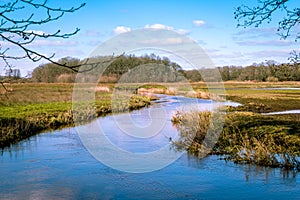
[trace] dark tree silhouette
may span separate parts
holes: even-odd
[[[296,32],[300,29],[297,30],[300,24],[300,8],[291,8],[288,3],[292,0],[258,0],[258,6],[254,7],[250,7],[245,5],[240,6],[234,11],[235,18],[238,22],[238,26],[247,27],[253,26],[257,27],[263,24],[263,22],[270,23],[274,17],[275,13],[280,13],[280,15],[284,15],[278,22],[278,26],[277,30],[281,38],[285,39],[289,37],[294,37],[296,42],[300,39],[300,32]],[[298,55],[294,50],[291,54],[290,60],[294,62],[300,62],[299,57],[299,53]]]
[[[56,62],[54,58],[55,53],[50,56],[45,56],[43,53],[36,51],[30,47],[31,43],[38,39],[59,38],[67,38],[76,34],[79,30],[77,27],[72,33],[61,33],[61,29],[51,33],[46,33],[39,31],[34,31],[34,26],[47,24],[47,23],[58,20],[63,17],[67,13],[73,13],[81,8],[86,4],[82,4],[79,6],[66,9],[62,8],[50,6],[47,0],[38,1],[30,0],[14,0],[10,2],[0,5],[0,42],[0,57],[7,67],[11,68],[10,60],[17,60],[27,58],[34,62],[39,61],[43,59],[50,62],[61,66],[70,68],[76,71],[79,66],[70,66],[66,63]],[[9,46],[13,46],[19,49],[22,53],[17,56],[10,54],[10,50]]]

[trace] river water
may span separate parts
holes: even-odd
[[[18,143],[9,148],[3,149],[0,158],[0,199],[254,199],[258,198],[281,199],[300,199],[300,178],[296,172],[248,165],[237,165],[231,162],[220,160],[218,156],[209,156],[203,159],[199,159],[182,152],[178,158],[165,167],[151,172],[143,173],[130,173],[120,170],[119,166],[108,166],[97,160],[84,145],[78,134],[78,128],[67,128],[60,130],[40,134]],[[162,129],[156,135],[146,138],[130,136],[119,130],[120,126],[126,129],[127,122],[123,114],[100,118],[82,127],[90,126],[95,123],[101,126],[105,134],[112,144],[133,153],[151,152],[164,146],[170,145],[169,138],[175,138],[178,133],[170,120],[171,115],[180,107],[195,103],[195,99],[180,97],[171,97],[163,96],[155,106],[130,113],[131,117],[140,128],[145,126],[155,119],[150,119],[149,111],[154,108],[164,108],[166,112],[163,118],[167,119]],[[201,109],[208,110],[214,109],[217,104],[208,100],[196,100]],[[103,154],[110,152],[105,152],[106,148],[99,147]],[[118,158],[117,154],[110,159]],[[169,147],[169,151],[175,150]],[[113,124],[118,121],[118,125]]]

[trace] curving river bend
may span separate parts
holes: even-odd
[[[144,173],[129,173],[120,171],[107,166],[95,159],[86,149],[78,136],[76,128],[66,128],[61,130],[39,134],[16,144],[9,148],[3,149],[0,158],[0,199],[242,199],[266,198],[277,199],[296,199],[300,197],[300,177],[295,172],[249,165],[237,165],[223,160],[219,160],[217,156],[210,156],[200,160],[181,152],[179,158],[166,167],[152,172]],[[149,117],[149,112],[156,108],[165,110],[164,119],[168,119],[159,133],[146,139],[131,136],[119,130],[120,124],[126,128],[127,120],[122,114],[100,118],[84,126],[91,126],[95,123],[100,124],[107,138],[115,145],[127,151],[137,153],[154,151],[164,146],[170,145],[169,138],[179,134],[170,121],[171,115],[180,107],[190,106],[195,103],[203,110],[212,110],[217,104],[209,100],[198,100],[182,97],[161,96],[160,102],[151,107],[130,113],[131,118],[138,127],[145,127],[154,120]],[[119,125],[115,125],[115,121],[119,121]],[[105,154],[105,148],[100,150]],[[168,151],[175,151],[170,147]]]

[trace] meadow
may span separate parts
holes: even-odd
[[[0,147],[8,146],[21,140],[27,138],[44,130],[55,129],[61,128],[67,126],[73,126],[74,122],[72,110],[72,104],[73,84],[63,83],[17,83],[6,85],[8,92],[3,92],[0,96]],[[104,86],[97,86],[95,91],[92,84],[83,84],[81,89],[95,94],[95,100],[88,105],[93,105],[93,112],[86,109],[81,110],[85,113],[80,113],[77,115],[82,117],[81,121],[84,123],[112,112],[112,107],[111,105],[113,84],[107,84]],[[124,112],[130,110],[136,109],[150,105],[151,97],[136,95],[131,95],[129,102],[120,102],[113,112]]]

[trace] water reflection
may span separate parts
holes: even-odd
[[[282,179],[283,180],[287,183],[296,183],[297,179],[298,172],[297,170],[293,170],[278,168],[274,168],[266,167],[251,165],[240,165],[241,169],[245,171],[245,181],[248,182],[257,179],[261,179],[263,180],[265,184],[271,183],[273,177],[277,177]]]
[[[299,177],[299,171],[291,169],[278,168],[274,168],[254,165],[248,164],[235,164],[231,161],[229,161],[225,160],[223,156],[211,155],[205,158],[201,159],[189,154],[186,154],[187,162],[188,166],[194,168],[199,169],[203,169],[204,166],[207,166],[207,163],[209,163],[213,169],[216,164],[217,163],[223,167],[225,168],[229,167],[230,168],[235,169],[235,172],[243,172],[244,174],[244,181],[247,182],[251,182],[257,180],[261,180],[266,184],[272,184],[273,179],[275,178],[279,178],[287,184],[296,183]]]
[[[31,136],[30,139],[25,139],[22,141],[11,145],[7,147],[1,148],[1,156],[5,155],[4,154],[4,153],[8,153],[10,158],[12,159],[14,157],[16,160],[19,156],[23,156],[24,152],[25,149],[31,151],[35,151],[37,147],[38,143],[37,139],[38,139],[36,135],[35,136]]]
[[[220,156],[210,156],[200,159],[185,153],[177,160],[167,167],[150,173],[134,174],[117,171],[102,164],[93,158],[83,146],[74,128],[68,128],[62,130],[41,134],[2,150],[0,158],[0,199],[214,199],[261,198],[265,197],[273,199],[295,199],[300,197],[299,176],[296,171],[292,171],[248,165],[238,165],[228,161],[222,160]],[[171,123],[167,123],[168,131],[164,133],[166,137],[158,137],[151,142],[145,143],[131,141],[129,135],[117,138],[110,135],[110,140],[124,148],[134,151],[145,150],[150,151],[160,146],[156,145],[167,144],[169,135],[175,133]],[[177,99],[159,103],[166,106],[171,110],[175,107]],[[203,105],[211,106],[209,102],[204,101]],[[99,120],[108,120],[111,116]],[[148,111],[141,111],[145,114]],[[141,113],[132,113],[136,115]],[[146,147],[150,149],[142,149]]]

